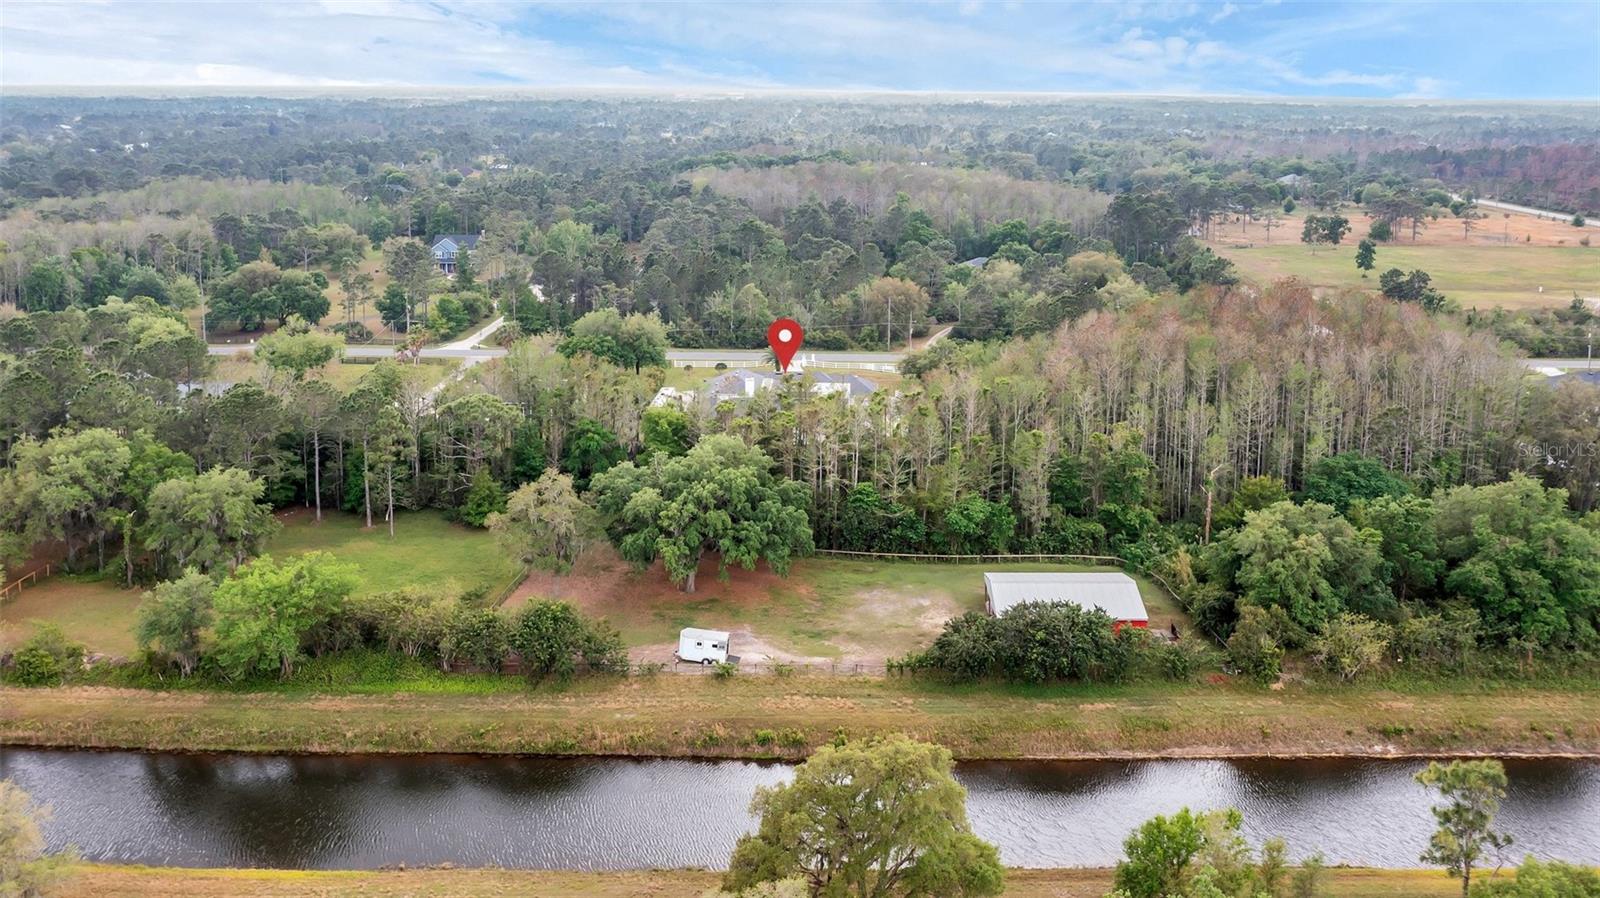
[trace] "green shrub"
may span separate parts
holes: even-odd
[[[10,677],[12,681],[25,686],[50,686],[59,684],[63,678],[65,669],[59,660],[47,652],[37,648],[23,648],[16,653],[13,660],[13,667]]]
[[[1025,682],[1086,681],[1119,681],[1127,675],[1147,635],[1131,627],[1115,633],[1112,620],[1101,611],[1086,611],[1074,605],[1026,602],[1010,608],[997,619],[974,611],[948,622],[929,650],[905,660],[910,667],[942,672],[958,679],[968,680],[991,676]]]
[[[509,650],[506,621],[492,609],[475,608],[462,604],[455,608],[447,624],[439,645],[440,658],[447,668],[459,665],[491,670],[499,670]]]
[[[1159,664],[1161,675],[1168,679],[1181,682],[1190,680],[1200,671],[1214,665],[1214,654],[1200,638],[1188,638],[1162,644],[1156,650],[1156,656]]]
[[[25,686],[45,686],[59,684],[68,672],[81,669],[85,653],[85,646],[69,639],[57,624],[36,621],[34,634],[20,646],[13,659],[13,669],[9,678],[13,681]]]
[[[1249,605],[1241,607],[1239,621],[1227,643],[1228,658],[1240,671],[1261,683],[1272,683],[1280,675],[1283,650],[1273,632],[1268,613],[1258,606]]]
[[[1600,894],[1600,875],[1593,869],[1555,861],[1545,862],[1529,857],[1516,869],[1514,879],[1498,879],[1474,883],[1472,898],[1590,898]]]
[[[489,474],[485,467],[474,475],[459,515],[463,521],[473,526],[483,528],[490,513],[503,513],[506,509],[506,495],[500,483]]]
[[[619,633],[606,622],[588,620],[565,602],[539,601],[524,607],[511,622],[508,637],[510,647],[520,655],[525,672],[530,676],[554,675],[565,679],[575,674],[580,659],[591,671],[624,672],[628,667],[627,655]]]
[[[737,674],[737,666],[728,662],[719,662],[713,665],[712,673],[718,679],[731,679]]]
[[[1345,680],[1352,680],[1364,672],[1379,667],[1388,653],[1389,641],[1389,626],[1362,615],[1347,612],[1329,621],[1323,633],[1313,639],[1311,647],[1314,660],[1326,670]]]
[[[1392,657],[1400,664],[1427,671],[1448,670],[1463,671],[1477,654],[1479,638],[1482,632],[1481,617],[1475,609],[1455,607],[1439,613],[1413,616],[1402,621],[1395,629],[1390,645]]]

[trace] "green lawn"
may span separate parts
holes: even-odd
[[[74,575],[55,575],[23,589],[0,604],[0,651],[14,647],[31,634],[37,621],[55,622],[70,637],[85,644],[90,651],[130,657],[136,650],[133,628],[141,590],[122,590],[116,580]]]
[[[1437,288],[1464,308],[1519,308],[1560,307],[1569,304],[1575,292],[1584,297],[1600,295],[1600,247],[1582,247],[1388,244],[1378,248],[1375,271],[1363,280],[1354,264],[1355,240],[1335,248],[1312,250],[1299,243],[1235,247],[1218,240],[1217,251],[1234,263],[1245,276],[1265,284],[1291,275],[1321,287],[1355,287],[1377,290],[1379,273],[1392,268],[1427,270]]]
[[[401,513],[392,541],[382,523],[366,531],[359,516],[327,511],[320,525],[309,512],[297,511],[279,516],[285,528],[268,545],[267,552],[282,556],[317,550],[327,551],[358,568],[361,595],[409,586],[421,587],[451,595],[482,587],[494,598],[514,580],[519,567],[502,553],[489,533],[446,521],[441,513],[430,511]],[[52,621],[91,651],[130,657],[135,651],[134,620],[142,589],[122,590],[115,579],[56,574],[0,603],[0,649],[18,644],[34,630],[34,620]]]
[[[216,361],[208,380],[236,383],[250,381],[265,384],[268,380],[266,366],[252,358],[222,357]],[[375,362],[354,361],[350,362],[334,362],[311,374],[313,378],[324,380],[342,392],[349,392],[365,374],[373,370]],[[428,359],[419,364],[402,366],[402,376],[414,379],[418,386],[429,389],[457,370],[459,361]],[[286,377],[279,376],[280,383],[286,383]]]
[[[690,625],[749,632],[739,640],[742,652],[786,657],[877,663],[927,647],[949,618],[984,608],[984,571],[1082,571],[1115,569],[1047,564],[931,564],[818,557],[796,561],[786,578],[765,570],[731,570],[727,581],[716,577],[714,558],[702,565],[696,594],[682,593],[657,569],[636,573],[605,546],[597,546],[566,577],[535,576],[510,605],[542,596],[567,600],[617,626],[629,646],[661,648],[675,643],[679,629]],[[327,511],[320,525],[309,512],[298,510],[280,515],[283,529],[266,548],[279,557],[321,550],[357,567],[360,595],[413,586],[448,595],[479,589],[496,599],[519,571],[487,532],[451,523],[436,511],[401,513],[392,540],[382,523],[368,531],[359,516]],[[129,657],[135,650],[132,630],[141,590],[120,590],[114,580],[56,575],[0,606],[0,644],[15,644],[32,631],[32,619],[53,621],[92,650]],[[1164,589],[1136,577],[1155,628],[1188,624]]]
[[[482,587],[494,598],[513,581],[519,569],[515,562],[504,554],[488,532],[449,522],[437,511],[401,512],[397,518],[394,538],[390,537],[386,526],[375,516],[373,529],[365,530],[361,516],[327,511],[319,524],[310,513],[302,510],[280,516],[284,528],[266,547],[274,555],[290,555],[319,550],[329,552],[358,568],[361,595],[414,586],[452,595]]]

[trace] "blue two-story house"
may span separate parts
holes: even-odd
[[[476,250],[480,235],[450,234],[437,236],[432,245],[432,253],[437,266],[445,275],[454,275],[457,257],[462,250],[469,251]]]

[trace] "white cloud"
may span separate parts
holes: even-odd
[[[922,6],[873,0],[844,3],[773,2],[760,4],[620,2],[593,4],[491,0],[451,6],[426,0],[322,0],[301,4],[239,4],[205,0],[75,4],[67,17],[58,3],[2,0],[6,15],[0,26],[0,84],[269,86],[398,85],[660,88],[721,87],[913,88],[947,90],[1031,89],[1070,92],[1241,93],[1271,90],[1433,93],[1444,90],[1445,82],[1413,73],[1343,68],[1320,70],[1301,59],[1327,46],[1327,35],[1347,29],[1378,30],[1397,13],[1357,6],[1337,16],[1304,14],[1253,38],[1238,4],[1185,2],[988,5],[976,0]],[[1206,27],[1228,19],[1227,34]]]
[[[519,83],[531,86],[580,86],[644,87],[654,85],[656,77],[635,67],[593,60],[588,53],[514,31],[507,27],[520,8],[510,4],[477,4],[455,11],[433,4],[401,0],[325,0],[317,6],[279,4],[157,3],[75,7],[75,15],[62,17],[60,5],[8,1],[1,33],[6,52],[0,60],[0,81],[6,84],[81,85],[313,86]],[[681,66],[674,79],[682,84],[717,83],[714,76]]]
[[[1419,76],[1414,79],[1412,90],[1396,96],[1405,99],[1435,99],[1443,96],[1448,83],[1441,79],[1425,76]]]

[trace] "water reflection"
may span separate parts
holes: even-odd
[[[603,869],[724,865],[735,839],[754,825],[746,809],[755,787],[785,780],[788,767],[753,763],[645,760],[422,757],[270,757],[82,752],[0,749],[0,777],[11,777],[57,812],[47,831],[53,845],[75,842],[92,859],[171,865],[368,868],[400,863]],[[1420,762],[1328,761],[1156,761],[1152,762],[991,762],[962,764],[957,774],[969,790],[969,811],[976,831],[999,845],[1005,862],[1023,867],[1113,864],[1129,831],[1155,813],[1237,806],[1244,812],[1251,841],[1283,835],[1297,857],[1320,849],[1332,863],[1414,867],[1432,824],[1429,793],[1411,780]],[[1572,761],[1519,761],[1507,763],[1510,787],[1500,823],[1517,838],[1512,861],[1527,853],[1600,864],[1600,763]]]

